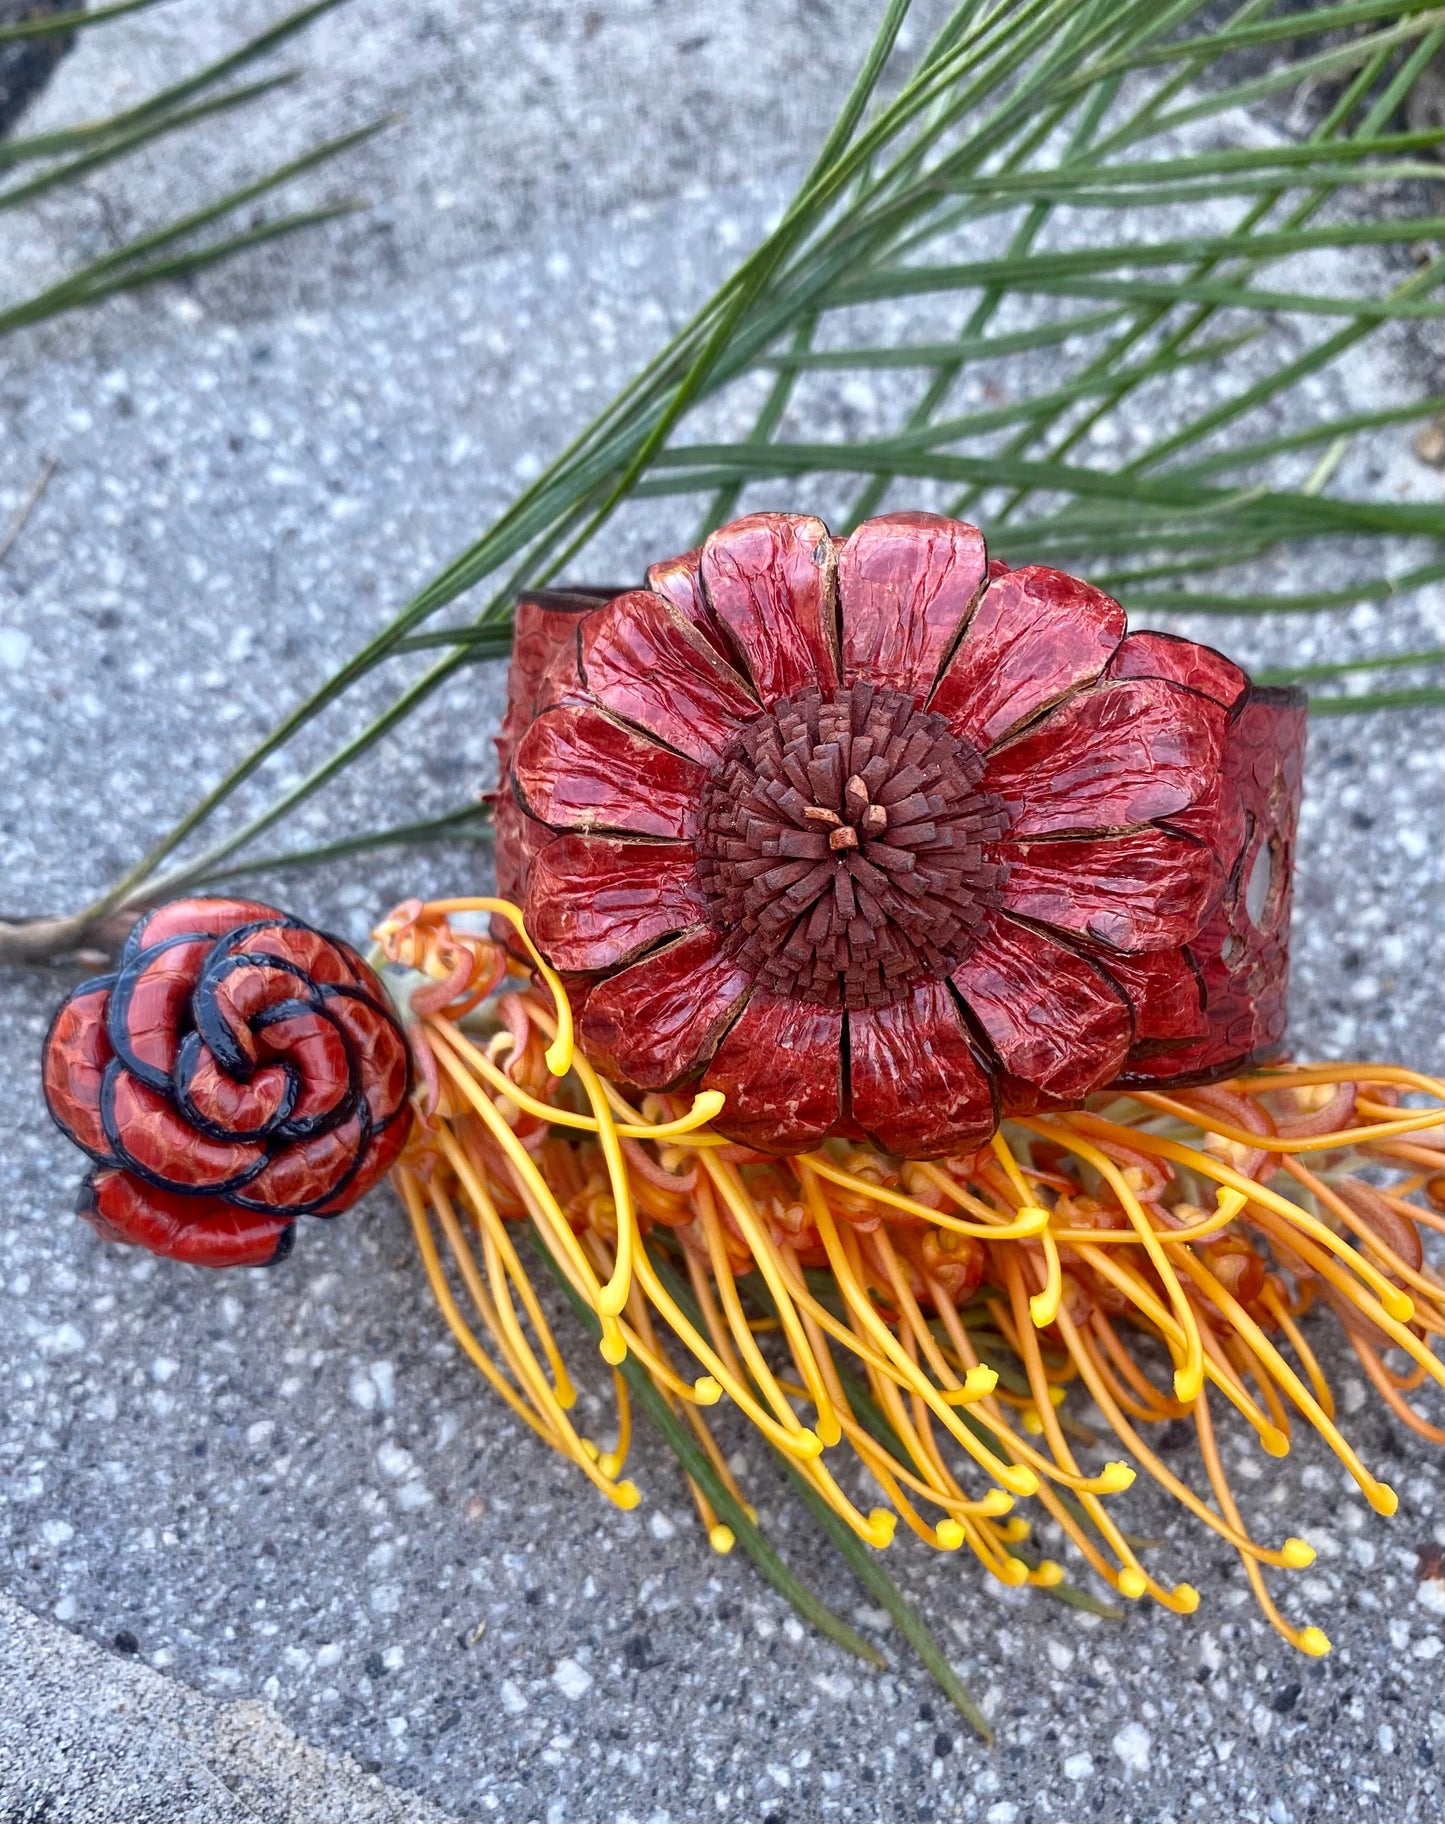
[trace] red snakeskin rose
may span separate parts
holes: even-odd
[[[201,897],[173,902],[145,917],[130,934],[115,973],[84,982],[69,995],[49,1029],[44,1055],[44,1089],[49,1110],[64,1132],[98,1163],[83,1190],[80,1211],[105,1238],[135,1243],[167,1257],[205,1266],[266,1265],[288,1254],[299,1215],[334,1216],[349,1208],[386,1173],[409,1136],[410,1063],[405,1040],[378,978],[350,946],[262,903]]]
[[[580,1043],[600,1069],[643,1090],[700,1082],[727,1096],[720,1131],[764,1151],[801,1151],[832,1135],[867,1137],[896,1155],[939,1156],[977,1148],[1005,1115],[1076,1103],[1109,1083],[1179,1082],[1226,1074],[1277,1045],[1283,1030],[1290,871],[1305,734],[1302,696],[1260,689],[1212,649],[1152,632],[1128,634],[1120,605],[1087,583],[1046,567],[991,564],[975,527],[925,513],[897,513],[870,520],[841,542],[815,517],[755,513],[718,530],[701,549],[652,567],[642,591],[537,594],[519,604],[497,815],[498,890],[524,903],[530,932],[577,996]]]

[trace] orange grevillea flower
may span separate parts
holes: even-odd
[[[1339,1323],[1380,1396],[1401,1422],[1438,1443],[1445,1435],[1407,1396],[1444,1377],[1445,1287],[1423,1244],[1445,1228],[1445,1084],[1390,1065],[1282,1066],[1202,1088],[1107,1088],[1078,1108],[1011,1117],[984,1142],[934,1160],[905,1158],[839,1135],[783,1157],[725,1139],[718,1093],[638,1095],[599,1074],[575,1043],[566,989],[506,902],[476,899],[407,907],[377,930],[383,951],[459,990],[453,1008],[431,997],[412,1028],[436,1083],[435,1120],[417,1133],[394,1173],[440,1306],[465,1351],[517,1414],[623,1507],[640,1498],[623,1473],[632,1428],[627,1388],[617,1375],[617,1437],[600,1443],[575,1427],[573,1382],[528,1272],[520,1235],[529,1228],[616,1367],[631,1358],[699,1440],[694,1494],[714,1547],[729,1550],[749,1508],[703,1413],[729,1399],[859,1539],[886,1546],[899,1523],[941,1551],[965,1547],[1002,1582],[1057,1587],[1065,1567],[1030,1544],[1032,1501],[1071,1553],[1125,1597],[1192,1612],[1199,1597],[1131,1539],[1120,1498],[1143,1472],[1237,1551],[1265,1615],[1303,1652],[1329,1651],[1319,1626],[1286,1619],[1265,1577],[1313,1561],[1306,1538],[1255,1539],[1238,1508],[1215,1432],[1225,1414],[1249,1428],[1266,1456],[1284,1456],[1300,1423],[1322,1435],[1380,1514],[1397,1504],[1345,1436],[1307,1328],[1316,1309]],[[495,914],[530,958],[486,1004],[455,971],[451,917]],[[495,979],[497,963],[471,938],[475,981]],[[1182,1422],[1198,1445],[1193,1471],[1176,1447]],[[1171,1426],[1167,1462],[1150,1435]],[[879,1503],[859,1501],[860,1470]]]
[[[1223,1073],[1267,1056],[1283,1034],[1290,867],[1306,719],[1300,694],[1257,689],[1222,655],[1190,642],[1127,630],[1119,604],[1088,584],[1049,568],[990,563],[976,528],[931,514],[898,513],[865,522],[845,541],[808,516],[757,513],[717,530],[697,552],[652,567],[642,591],[525,597],[518,614],[497,813],[499,890],[522,903],[539,951],[570,982],[583,1051],[610,1078],[650,1092],[697,1082],[726,1096],[719,1131],[750,1146],[790,1154],[833,1136],[869,1140],[895,1155],[939,1157],[981,1144],[1004,1118],[1074,1103],[1111,1082],[1155,1083]]]

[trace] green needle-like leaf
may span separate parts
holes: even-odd
[[[1442,316],[1441,220],[1410,205],[1443,140],[1439,130],[1396,131],[1403,104],[1445,42],[1445,16],[1420,0],[1350,0],[1282,14],[1267,0],[1244,0],[1222,21],[1193,0],[964,0],[894,83],[904,0],[879,0],[877,34],[839,118],[780,219],[735,271],[506,510],[216,784],[85,916],[225,870],[477,660],[505,654],[515,590],[566,576],[623,504],[694,495],[705,526],[748,502],[786,504],[822,479],[856,489],[837,529],[925,484],[952,491],[951,510],[976,517],[1006,562],[1045,561],[1102,575],[1131,608],[1272,614],[1390,599],[1439,575],[1424,553],[1386,554],[1381,541],[1439,539],[1437,510],[1420,502],[1352,493],[1338,481],[1346,444],[1438,409],[1438,399],[1367,409],[1314,404],[1314,383],[1392,325]],[[228,197],[205,220],[176,225],[0,317],[1,330],[250,243],[207,241],[208,224],[241,201]],[[237,819],[224,808],[259,769],[393,657],[432,648],[434,664],[396,679],[291,786]],[[129,134],[203,105],[232,106],[226,82],[261,39],[112,123],[90,123],[55,156],[115,155]],[[1306,139],[1241,144],[1230,114],[1308,83],[1331,97]],[[823,431],[815,388],[843,370],[900,374],[864,433]],[[721,442],[697,415],[742,384],[756,388],[741,436]],[[1343,537],[1376,554],[1351,590],[1320,570]],[[1104,464],[1085,440],[1108,419],[1131,430],[1133,452],[1123,469]],[[1264,73],[1221,82],[1224,58],[1278,44],[1280,56]],[[1264,597],[1246,567],[1262,556],[1290,559],[1288,587]],[[1204,362],[1228,376],[1237,356],[1242,378],[1233,389],[1200,388],[1184,378]],[[1278,466],[1313,448],[1325,452],[1302,486],[1291,487]],[[1143,233],[1131,212],[1158,203],[1183,211]],[[471,590],[464,628],[428,625]],[[1279,263],[1314,256],[1332,261],[1323,281]],[[1315,699],[1321,714],[1371,706],[1378,698]],[[1014,367],[1038,353],[1047,372],[1021,389]],[[325,9],[323,4],[278,22],[271,43]],[[920,323],[917,341],[894,334],[896,314]],[[1401,250],[1425,248],[1421,266],[1398,273]],[[1001,240],[974,230],[1009,211]]]

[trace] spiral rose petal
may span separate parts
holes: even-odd
[[[59,1008],[46,1037],[43,1071],[43,1089],[51,1114],[70,1139],[97,1160],[110,1161],[113,1157],[101,1114],[101,1097],[105,1073],[114,1056],[105,1023],[105,1012],[115,977],[109,976],[82,983]]]
[[[294,1223],[289,1219],[250,1213],[233,1208],[222,1199],[184,1196],[148,1185],[124,1171],[101,1170],[85,1182],[77,1212],[106,1239],[142,1246],[153,1253],[193,1265],[220,1267],[273,1265],[289,1253],[294,1237]]]

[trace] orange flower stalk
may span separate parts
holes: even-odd
[[[1241,1519],[1215,1436],[1216,1417],[1231,1406],[1270,1456],[1283,1457],[1301,1420],[1324,1437],[1378,1513],[1392,1514],[1397,1500],[1348,1443],[1303,1320],[1318,1306],[1338,1320],[1378,1394],[1405,1425],[1438,1443],[1445,1437],[1407,1398],[1428,1379],[1441,1384],[1445,1287],[1421,1240],[1442,1228],[1444,1082],[1389,1065],[1278,1066],[1201,1088],[1102,1090],[1080,1110],[1012,1118],[975,1151],[914,1162],[838,1136],[785,1158],[751,1150],[712,1131],[721,1093],[625,1095],[575,1048],[568,995],[506,900],[462,899],[402,906],[374,933],[398,1000],[409,998],[422,1108],[394,1175],[439,1306],[465,1352],[513,1411],[623,1508],[640,1499],[624,1472],[632,1424],[621,1364],[631,1356],[695,1437],[720,1483],[750,1511],[703,1414],[724,1398],[737,1406],[842,1522],[871,1547],[887,1546],[900,1522],[938,1550],[968,1549],[1005,1584],[1058,1585],[1064,1567],[1029,1551],[1021,1501],[1036,1500],[1081,1558],[1121,1595],[1192,1613],[1198,1592],[1147,1567],[1114,1504],[1142,1470],[1237,1551],[1263,1613],[1302,1652],[1327,1653],[1323,1631],[1285,1619],[1266,1584],[1266,1570],[1304,1568],[1315,1556],[1304,1538],[1258,1542]],[[574,1383],[522,1256],[529,1224],[578,1304],[593,1316],[617,1394],[616,1436],[600,1443],[576,1429]],[[1193,1486],[1150,1447],[1150,1428],[1181,1419],[1194,1427],[1203,1479]],[[693,1485],[703,1524],[719,1552],[735,1542],[703,1487]],[[530,969],[483,933],[487,914],[510,930]],[[1088,1399],[1113,1435],[1105,1444],[1072,1410]],[[879,1505],[854,1500],[858,1465],[869,1473]]]

